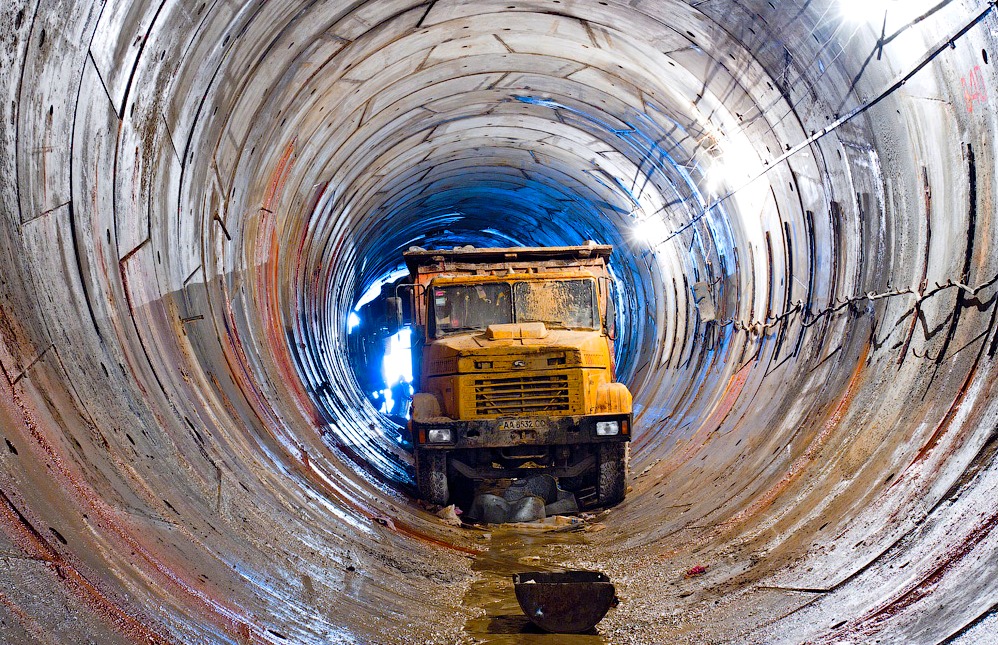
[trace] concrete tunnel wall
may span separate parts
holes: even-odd
[[[14,2],[0,7],[1,67],[0,365],[3,370],[0,475],[0,640],[7,642],[461,642],[476,608],[463,603],[481,544],[422,510],[411,497],[411,459],[359,391],[349,366],[345,320],[360,292],[395,267],[408,245],[612,243],[621,294],[620,371],[636,396],[630,495],[568,559],[609,572],[624,602],[599,626],[605,642],[980,642],[998,631],[995,369],[998,269],[995,241],[994,2],[865,2],[866,16],[846,15],[843,2],[589,1],[165,2]],[[690,291],[694,282],[710,283],[718,320],[704,321]],[[683,577],[694,565],[707,565],[705,576]]]

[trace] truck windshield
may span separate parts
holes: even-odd
[[[471,285],[440,286],[431,288],[434,318],[435,336],[453,333],[486,329],[491,324],[511,323],[513,319],[509,284],[500,282]]]
[[[574,280],[549,280],[516,282],[513,288],[516,322],[542,322],[549,326],[573,329],[594,329],[598,328],[595,304],[596,300],[593,280],[584,279]]]
[[[548,327],[574,329],[599,329],[594,281],[590,279],[519,281],[512,284],[504,282],[440,286],[432,287],[433,336],[437,337],[449,334],[480,330],[484,331],[489,325],[517,322],[544,322]]]

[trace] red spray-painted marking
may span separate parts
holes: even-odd
[[[974,103],[979,101],[982,105],[987,103],[987,90],[985,83],[984,76],[979,66],[975,66],[968,75],[961,78],[961,84],[965,99],[967,112],[972,114],[974,110]]]

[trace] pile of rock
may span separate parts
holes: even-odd
[[[527,478],[514,480],[500,495],[493,493],[482,493],[477,495],[464,517],[470,521],[491,524],[530,522],[542,521],[548,516],[574,514],[580,512],[574,493],[560,489],[555,479],[549,475],[537,475]]]

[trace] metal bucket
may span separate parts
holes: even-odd
[[[617,604],[614,587],[605,574],[592,571],[567,571],[563,572],[528,572],[513,575],[514,588],[517,599],[523,612],[535,625],[549,632],[562,633],[580,633],[592,629],[605,615],[609,609]]]

